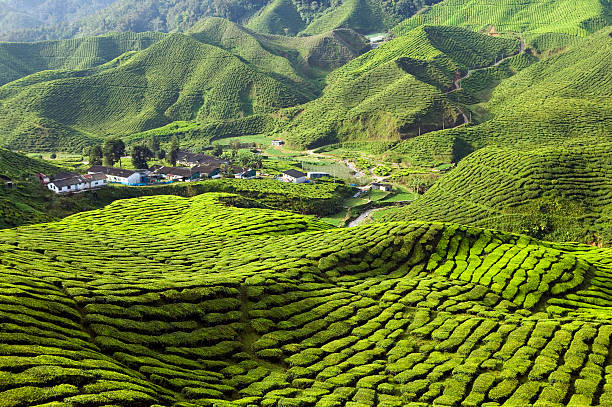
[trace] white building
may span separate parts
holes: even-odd
[[[48,189],[58,194],[64,193],[77,192],[88,188],[88,183],[83,176],[78,175],[73,177],[58,179],[53,181],[47,184]]]
[[[92,189],[101,188],[107,186],[106,175],[99,173],[94,174],[88,174],[83,176],[78,174],[67,176],[67,174],[61,175],[59,178],[57,177],[46,185],[48,189],[58,194],[73,193]]]
[[[331,176],[329,173],[323,172],[307,172],[307,178],[312,179],[317,179]]]
[[[286,182],[299,183],[304,183],[307,181],[305,173],[295,170],[291,169],[291,170],[284,171],[282,175],[282,180]]]
[[[388,192],[391,192],[392,190],[393,189],[391,184],[381,183],[373,182],[371,185],[373,189],[377,189]]]
[[[273,140],[272,143],[273,146],[282,146],[286,143],[282,140],[276,139],[278,140]]]
[[[142,181],[142,174],[136,171],[129,170],[118,168],[95,165],[88,169],[88,174],[92,174],[101,173],[105,175],[108,182],[118,183],[128,185],[140,184]]]
[[[107,186],[107,176],[101,173],[95,173],[93,174],[88,174],[83,177],[88,181],[89,185],[89,189],[101,188]]]

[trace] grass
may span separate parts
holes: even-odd
[[[572,244],[546,243],[524,236],[464,226],[414,222],[384,223],[347,229],[335,228],[311,217],[262,208],[258,202],[222,192],[189,197],[157,196],[118,201],[105,208],[69,217],[59,222],[0,231],[0,273],[3,296],[0,301],[2,400],[15,405],[43,403],[138,405],[371,405],[377,400],[395,406],[409,403],[450,405],[494,403],[562,404],[567,398],[593,405],[596,395],[604,403],[611,394],[607,385],[608,351],[612,330],[609,319],[610,250]]]

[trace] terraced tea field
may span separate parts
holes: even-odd
[[[490,147],[479,150],[462,160],[454,171],[443,178],[413,204],[402,208],[390,208],[380,219],[385,222],[394,221],[420,220],[450,222],[530,234],[548,240],[598,242],[609,245],[612,239],[612,143],[586,145],[567,145],[563,149],[550,147],[521,152],[508,148]]]
[[[609,406],[612,402],[612,368],[610,364],[612,253],[609,249],[545,243],[523,236],[461,226],[432,223],[387,223],[347,229],[332,228],[310,217],[257,208],[257,203],[230,194],[206,194],[194,198],[152,197],[117,202],[105,209],[73,216],[60,222],[0,231],[0,402],[7,406],[103,406],[369,406]]]

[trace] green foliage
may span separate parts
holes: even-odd
[[[122,158],[125,154],[125,145],[123,141],[119,138],[115,137],[110,137],[105,139],[102,148],[104,164],[108,166],[112,166]]]
[[[579,404],[599,396],[603,402],[609,398],[606,373],[612,325],[598,311],[608,312],[612,302],[594,308],[594,292],[601,301],[609,300],[610,250],[570,244],[556,245],[516,235],[468,227],[423,223],[391,223],[346,229],[332,228],[313,218],[262,208],[257,202],[229,194],[212,193],[190,198],[159,196],[119,201],[101,210],[82,213],[59,222],[0,231],[1,282],[0,315],[0,392],[13,405],[44,404],[182,405],[186,403],[230,406],[259,405],[297,406],[318,405],[350,406],[393,405],[483,405],[487,403],[548,405],[570,399]]]
[[[95,145],[90,148],[89,155],[89,164],[92,165],[102,165],[104,153],[101,145]]]
[[[492,65],[496,58],[518,52],[518,40],[513,38],[496,38],[453,27],[419,27],[346,64],[328,77],[328,85],[320,98],[285,113],[287,123],[280,126],[289,141],[297,147],[313,147],[340,142],[365,141],[396,141],[430,131],[458,125],[463,119],[445,92],[452,88],[456,70],[465,71],[471,67]]]
[[[436,221],[453,222],[529,234],[538,238],[560,241],[579,241],[609,245],[611,241],[612,209],[610,199],[612,168],[611,143],[586,145],[568,145],[559,148],[549,147],[522,152],[507,148],[490,147],[481,149],[462,160],[457,167],[444,177],[412,205],[387,212],[381,217],[381,221],[417,219]]]
[[[136,145],[131,148],[131,154],[130,152],[132,164],[135,169],[148,169],[148,163],[146,162],[154,156],[153,152],[146,146],[140,145]]]
[[[399,24],[393,31],[399,34],[406,33],[414,28],[424,24],[435,25],[444,25],[468,27],[474,30],[495,30],[492,32],[524,32],[527,39],[538,38],[544,33],[567,34],[573,36],[586,36],[606,26],[609,10],[609,4],[600,0],[587,0],[577,3],[570,0],[554,0],[550,1],[530,0],[519,3],[512,0],[503,0],[493,3],[486,0],[446,0]]]

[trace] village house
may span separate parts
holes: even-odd
[[[216,157],[208,155],[194,153],[187,151],[182,150],[178,152],[177,159],[177,164],[182,166],[193,167],[203,165],[215,165],[219,166],[222,164],[226,164],[230,163],[226,160],[220,159]]]
[[[307,178],[312,180],[331,176],[329,173],[323,172],[307,172]]]
[[[372,189],[376,189],[388,192],[391,192],[392,190],[393,189],[391,184],[381,183],[374,182],[371,184],[372,188]]]
[[[281,179],[286,182],[299,183],[304,183],[307,181],[305,173],[295,170],[291,169],[283,172],[282,175]]]
[[[101,173],[93,173],[82,175],[75,173],[59,173],[51,182],[47,183],[47,188],[52,191],[58,194],[71,193],[83,191],[100,188],[107,186],[107,180],[105,175]]]
[[[47,184],[48,189],[58,194],[76,192],[86,189],[88,184],[83,176],[78,175],[76,176],[72,176],[67,178],[55,179],[51,182]]]
[[[102,173],[106,176],[107,182],[112,183],[118,183],[126,185],[136,185],[142,183],[142,175],[140,172],[124,169],[111,167],[107,167],[98,165],[94,165],[87,170],[88,174]]]
[[[196,167],[194,167],[191,169],[199,171],[200,175],[201,179],[202,178],[216,179],[221,177],[220,172],[220,165],[211,164],[209,165],[200,165]]]
[[[39,181],[44,185],[47,185],[50,181],[50,177],[45,174],[41,173],[37,173],[36,176]]]
[[[200,178],[200,172],[196,167],[192,168],[184,167],[162,167],[156,171],[157,173],[163,175],[165,179],[175,181],[191,181]]]
[[[89,183],[89,189],[101,188],[107,186],[107,176],[101,173],[95,173],[93,174],[88,174],[84,175],[85,180]]]
[[[242,171],[235,173],[234,177],[238,179],[252,179],[257,178],[257,174],[255,170],[251,169],[247,169]]]
[[[286,143],[282,140],[280,140],[276,139],[278,140],[273,140],[272,143],[273,146],[284,146],[285,144]]]

